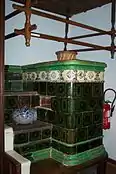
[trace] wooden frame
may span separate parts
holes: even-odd
[[[2,0],[0,2],[0,26],[1,24],[0,31],[0,173],[2,174],[3,172],[3,160],[4,144],[4,105],[3,103],[4,97],[3,93],[4,95],[4,34],[5,18],[5,2],[6,1]]]

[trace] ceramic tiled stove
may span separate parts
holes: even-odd
[[[83,163],[89,160],[93,159],[102,155],[106,153],[103,145],[102,120],[103,87],[104,85],[104,70],[106,66],[104,63],[98,62],[87,61],[79,60],[70,60],[66,61],[56,61],[34,64],[23,66],[5,66],[5,123],[9,125],[13,128],[14,136],[14,149],[20,154],[33,162],[47,158],[52,158],[58,161],[67,166],[72,166]],[[16,100],[22,96],[24,101],[25,99],[30,107],[36,107],[38,115],[38,120],[31,125],[16,125],[12,122],[11,115],[12,111],[16,108]]]

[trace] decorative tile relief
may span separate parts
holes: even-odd
[[[49,71],[48,74],[48,80],[51,81],[60,81],[60,71]]]
[[[84,82],[85,80],[84,81],[85,77],[85,71],[83,70],[78,70],[76,75],[78,76],[76,78],[78,82]]]
[[[36,72],[32,72],[31,74],[30,72],[30,80],[35,81],[37,78],[37,73]]]
[[[62,73],[63,81],[67,81],[71,82],[76,80],[76,71],[72,70],[64,70]]]
[[[93,71],[79,70],[52,70],[50,71],[46,71],[30,72],[24,72],[22,75],[23,81],[31,80],[32,81],[38,81],[55,82],[100,82],[104,81],[104,72]]]
[[[22,75],[22,80],[25,81],[29,79],[28,76],[30,75],[26,72],[25,71]]]
[[[37,72],[37,80],[42,81],[46,81],[48,76],[47,72],[45,71],[39,71],[41,72]]]

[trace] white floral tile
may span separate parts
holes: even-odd
[[[56,71],[49,71],[48,74],[48,80],[53,81],[59,81],[60,79],[60,71],[54,70]]]
[[[85,77],[87,81],[88,82],[94,82],[96,77],[96,72],[92,71],[88,71],[85,73]]]
[[[99,75],[100,81],[104,81],[104,72],[100,72]]]
[[[62,73],[63,80],[66,81],[75,81],[76,77],[76,72],[73,70],[64,70]]]
[[[30,72],[24,72],[22,75],[23,82],[24,81],[30,80],[33,81],[37,81],[35,80],[40,81],[61,82],[100,82],[104,81],[104,72],[93,71],[81,70],[66,70],[62,71],[58,70],[54,70],[52,71],[46,71]]]
[[[37,73],[36,72],[32,72],[31,74],[30,72],[30,78],[33,82],[34,81],[37,79]]]
[[[27,72],[24,72],[22,75],[22,80],[26,81],[27,80],[30,78],[27,76],[29,76]]]
[[[37,73],[37,79],[41,81],[47,81],[47,79],[48,75],[46,71],[41,71]]]
[[[78,82],[84,82],[85,80],[84,81],[85,77],[85,71],[83,70],[78,70],[76,74],[76,78]]]

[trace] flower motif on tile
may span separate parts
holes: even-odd
[[[47,80],[47,72],[45,71],[41,71],[38,73],[38,77],[40,81],[41,80],[43,81]]]
[[[104,81],[104,72],[100,72],[99,75],[100,81]]]
[[[92,82],[90,81],[95,81],[96,73],[97,72],[91,71],[87,71],[86,73],[86,77],[87,81]]]
[[[37,73],[35,72],[31,72],[30,75],[30,79],[33,81],[35,81],[37,77]]]
[[[77,73],[77,81],[82,82],[84,82],[85,72],[84,70],[78,70]]]
[[[96,82],[100,82],[101,80],[100,79],[100,75],[99,77],[100,72],[96,72],[95,82],[96,80]]]
[[[64,80],[65,81],[74,81],[76,76],[76,74],[74,70],[65,70],[62,72],[62,76]]]
[[[60,72],[56,70],[54,71],[50,71],[48,74],[48,79],[51,81],[59,81],[60,77]]]
[[[26,81],[27,79],[28,81],[29,76],[27,72],[26,72],[22,74],[22,80]]]

